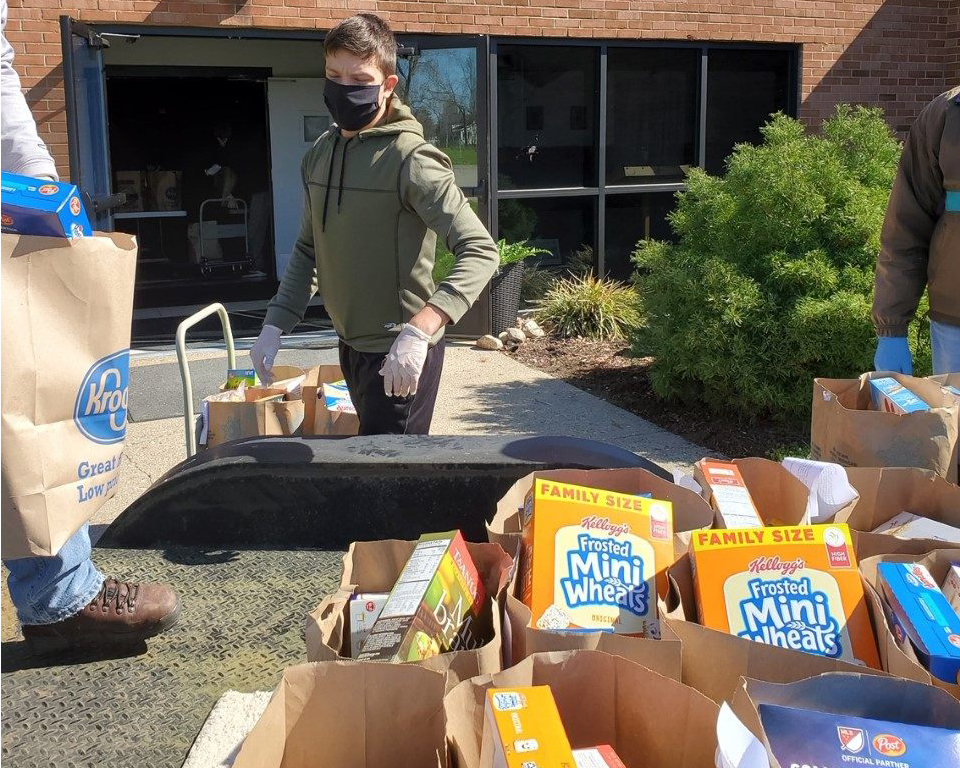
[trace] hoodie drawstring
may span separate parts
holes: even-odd
[[[325,225],[327,214],[329,200],[330,188],[332,177],[335,155],[339,140],[339,134],[334,132],[334,141],[328,171],[321,222],[321,231],[325,231]]]
[[[344,188],[345,166],[346,162],[347,150],[350,139],[348,139],[344,144],[342,155],[341,165],[338,188],[337,209],[338,215],[340,211]]]

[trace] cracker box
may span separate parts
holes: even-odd
[[[358,653],[376,620],[379,616],[388,597],[388,593],[357,593],[351,599],[349,605],[350,633],[350,643],[351,655]]]
[[[71,184],[27,177],[4,172],[0,176],[0,186],[2,190],[2,203],[0,207],[0,218],[2,222],[2,232],[15,234],[65,238],[91,236],[93,232],[77,187]]]
[[[356,414],[356,410],[354,406],[345,380],[341,380],[330,383],[323,383],[322,388],[325,404],[328,411]]]
[[[234,390],[240,387],[241,383],[248,387],[255,387],[260,385],[257,373],[255,369],[251,368],[249,369],[228,369],[227,374],[226,382],[224,386],[224,390]]]
[[[799,766],[834,768],[845,765],[864,766],[868,768],[942,768],[960,765],[960,731],[942,728],[870,719],[770,704],[759,704],[758,709],[763,728],[773,754],[782,767]]]
[[[719,528],[760,528],[764,525],[738,468],[735,463],[705,460],[696,463],[697,479],[703,478],[711,493],[710,502],[716,513],[715,525]]]
[[[919,563],[899,562],[880,562],[877,567],[877,574],[883,596],[893,615],[893,631],[898,641],[909,638],[921,662],[932,675],[943,681],[955,684],[960,680],[960,618],[953,609],[926,568]]]
[[[596,746],[598,747],[574,750],[573,755],[576,764],[576,768],[627,768],[611,746],[607,745]]]
[[[701,624],[753,641],[880,668],[868,607],[847,525],[822,525],[698,531],[692,536],[691,559]]]
[[[450,650],[473,650],[483,642],[474,632],[473,624],[485,600],[484,590],[479,574],[459,531],[422,535],[356,657],[360,660],[372,660],[398,662],[422,660]]]
[[[941,590],[955,612],[960,616],[960,564],[951,565],[941,586]]]
[[[537,478],[528,494],[523,511],[522,595],[532,614],[531,625],[540,629],[571,632],[600,630],[659,638],[657,592],[666,593],[666,568],[674,561],[672,507],[670,502]]]
[[[904,414],[929,410],[929,405],[894,379],[889,377],[883,377],[869,380],[872,403],[876,410],[899,414]]]
[[[902,539],[929,539],[956,544],[960,544],[960,529],[941,522],[907,512],[903,512],[895,516],[885,523],[873,530],[874,533],[883,533]]]
[[[491,688],[486,692],[484,745],[491,744],[492,768],[575,768],[574,757],[551,690],[549,686],[532,686],[515,688]]]

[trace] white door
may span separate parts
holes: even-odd
[[[303,190],[300,167],[303,156],[316,140],[330,125],[331,119],[323,101],[323,78],[270,78],[268,82],[268,99],[272,164],[273,205],[277,275],[282,276],[296,241],[303,207]]]

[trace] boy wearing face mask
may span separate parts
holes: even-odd
[[[299,237],[275,297],[269,303],[263,328],[250,354],[262,380],[268,383],[282,333],[289,333],[303,317],[310,298],[319,290],[339,338],[340,361],[360,423],[360,434],[406,433],[428,434],[443,362],[444,325],[458,321],[475,301],[499,264],[498,248],[458,188],[449,158],[424,139],[422,126],[396,95],[396,42],[388,26],[376,15],[360,14],[342,21],[325,39],[326,76],[325,102],[336,124],[306,153],[302,164],[305,204]],[[438,235],[456,258],[449,276],[437,286],[431,278]]]

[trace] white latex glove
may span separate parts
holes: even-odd
[[[384,378],[384,390],[388,397],[408,397],[416,394],[419,380],[427,355],[430,337],[427,333],[410,324],[405,324],[391,348],[379,372]]]
[[[272,325],[264,325],[256,341],[250,351],[250,357],[262,383],[269,384],[273,381],[272,367],[280,346],[281,329]]]

